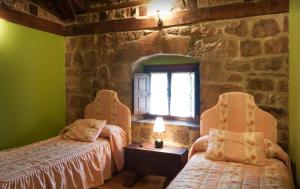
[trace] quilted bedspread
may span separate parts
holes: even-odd
[[[258,166],[239,163],[220,161],[214,161],[206,159],[204,152],[199,152],[194,154],[183,169],[170,184],[167,188],[170,189],[236,189],[292,189],[294,188],[289,169],[282,161],[273,158],[269,158],[264,166]]]
[[[117,150],[112,150],[109,139],[99,138],[94,142],[90,143],[68,140],[64,140],[59,136],[53,138],[22,147],[0,152],[0,189],[21,189],[62,188],[70,189],[75,188],[88,188],[103,184],[104,180],[110,178],[113,170],[112,163],[114,154]],[[116,149],[118,144],[123,142],[114,142]],[[126,142],[126,134],[123,138]],[[122,149],[123,147],[118,148]]]

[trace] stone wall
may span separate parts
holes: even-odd
[[[183,125],[179,123],[175,124],[171,122],[165,121],[166,129],[166,133],[161,133],[159,137],[158,134],[153,132],[153,129],[154,121],[133,121],[132,124],[132,139],[133,141],[142,142],[147,142],[154,143],[155,139],[158,137],[163,139],[164,143],[164,144],[168,145],[184,147],[190,147],[193,143],[200,135],[199,131],[199,127],[195,126],[191,126]]]
[[[162,30],[148,30],[99,34],[66,38],[66,73],[67,117],[68,123],[83,116],[83,109],[87,103],[93,100],[96,91],[106,88],[112,89],[117,91],[122,102],[131,107],[132,101],[132,63],[141,57],[158,53],[170,53],[188,55],[199,60],[200,64],[201,85],[200,83],[201,95],[200,99],[202,112],[215,104],[220,94],[231,91],[243,91],[253,94],[258,105],[273,114],[278,119],[278,137],[281,145],[286,148],[288,141],[288,44],[288,14],[270,15],[218,21],[202,22],[184,26],[166,28]]]

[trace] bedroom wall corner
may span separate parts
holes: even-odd
[[[4,149],[28,144],[49,138],[58,134],[61,129],[65,124],[65,89],[64,82],[65,78],[64,37],[44,32],[8,22],[0,18],[0,114],[0,150]]]
[[[290,90],[289,95],[289,110],[290,114],[289,119],[289,151],[293,164],[295,164],[296,174],[296,178],[299,186],[300,182],[300,139],[298,135],[300,134],[300,115],[299,117],[300,109],[300,101],[299,97],[300,93],[300,73],[299,75],[300,67],[300,58],[299,54],[300,44],[300,39],[299,35],[300,31],[300,27],[298,23],[300,18],[300,1],[296,0],[290,0],[290,22],[289,26],[290,44],[289,50],[290,50],[289,58],[290,62],[290,82],[289,86]]]

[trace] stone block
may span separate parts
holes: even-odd
[[[69,110],[66,115],[67,119],[66,118],[67,125],[72,123],[78,119],[79,119],[83,118],[84,114],[83,110],[79,109],[76,109],[72,108],[70,112]]]
[[[284,123],[279,123],[278,122],[277,127],[279,130],[284,130],[288,129],[288,124]]]
[[[99,48],[113,48],[113,42],[114,40],[112,35],[110,34],[99,34],[98,36],[97,34],[95,41],[96,39],[96,46]]]
[[[210,40],[205,40],[201,39],[201,40],[196,41],[194,46],[191,50],[191,55],[195,57],[199,57],[201,60],[206,59],[211,60],[213,56],[214,61],[215,60],[219,60],[217,59],[223,60],[224,57],[234,57],[238,55],[237,45],[235,41],[227,39],[217,39],[212,41]]]
[[[243,91],[243,90],[239,85],[231,84],[221,84],[223,83],[209,84],[203,83],[201,86],[201,106],[200,104],[201,112],[202,112],[207,109],[210,108],[216,104],[218,100],[219,95],[224,93],[227,92]]]
[[[98,55],[96,50],[87,50],[89,51],[85,51],[83,55],[84,59],[84,61],[83,68],[90,69],[94,69],[96,64],[98,63]]]
[[[210,81],[219,82],[223,81],[225,77],[224,76],[225,73],[222,65],[221,61],[217,61],[209,60],[207,61],[201,61],[200,68],[200,78],[202,82],[205,81]]]
[[[258,104],[264,103],[266,100],[266,95],[262,93],[256,93],[251,95],[255,96],[254,97],[255,103]]]
[[[277,100],[279,102],[277,104],[281,107],[287,112],[288,112],[288,95],[281,95],[283,96],[279,96]]]
[[[189,143],[191,147],[191,143],[192,145],[200,136],[200,129],[198,130],[189,130],[189,138],[190,140]]]
[[[72,51],[78,47],[81,47],[80,42],[77,37],[66,37],[66,49]]]
[[[190,142],[189,135],[188,131],[185,129],[176,129],[172,134],[172,140],[178,142],[176,143],[180,143],[184,145],[189,145]]]
[[[282,57],[273,57],[269,58],[262,58],[253,60],[253,66],[254,70],[261,71],[272,71],[272,72],[276,71],[281,70],[282,66],[284,62],[284,58]]]
[[[142,140],[151,141],[152,138],[153,128],[149,127],[142,127],[141,130],[141,134],[140,136]]]
[[[79,39],[78,43],[80,43],[77,45],[80,45],[80,48],[85,49],[94,49],[96,46],[96,35],[88,35],[86,36],[78,37],[78,41]]]
[[[201,24],[197,24],[192,26],[191,29],[191,34],[196,36],[200,38],[206,37],[210,37],[215,36],[218,34],[219,34],[217,29],[214,25],[210,24],[211,25],[202,23]]]
[[[251,68],[251,66],[249,62],[245,61],[228,61],[225,65],[226,70],[230,71],[245,72],[249,71]]]
[[[256,79],[247,79],[247,89],[252,90],[268,91],[272,91],[274,88],[274,82],[272,80],[268,79],[258,79],[254,78]]]
[[[111,67],[111,77],[116,81],[126,81],[128,82],[132,80],[132,69],[131,64],[112,64]]]
[[[133,111],[132,106],[132,100],[131,96],[126,96],[120,95],[119,98],[120,101],[124,104],[132,111]]]
[[[161,39],[161,46],[162,52],[167,53],[176,54],[180,54],[185,55],[188,53],[190,45],[190,40],[192,39],[188,36],[179,36],[169,35]]]
[[[141,57],[158,53],[160,50],[159,34],[158,32],[154,32],[152,33],[140,38],[140,39],[123,43],[117,47],[116,51],[114,61],[117,62],[130,64],[137,60]]]
[[[125,9],[117,9],[115,10],[114,11],[114,19],[119,19],[126,18],[126,13]]]
[[[166,32],[168,34],[178,35],[179,33],[179,27],[174,27],[170,28],[163,31]]]
[[[254,24],[252,32],[252,36],[254,37],[261,38],[271,36],[273,36],[279,33],[280,31],[278,24],[275,19],[262,19],[260,20]]]
[[[221,5],[235,3],[242,2],[245,0],[197,0],[198,4],[198,7],[204,7],[217,6]]]
[[[243,81],[243,77],[239,74],[232,74],[228,76],[227,77],[227,81],[232,82],[239,82]]]
[[[131,97],[132,95],[132,83],[127,81],[118,81],[120,82],[115,82],[115,90],[117,91],[118,95],[127,97]]]
[[[224,31],[229,34],[235,35],[240,37],[245,36],[248,34],[248,26],[247,21],[241,20],[243,21],[239,21],[233,22],[228,26],[226,26]]]
[[[147,16],[147,11],[148,13],[147,9],[147,6],[140,6],[139,9],[139,16]]]
[[[136,124],[132,124],[131,130],[132,128],[132,141],[139,142],[140,142],[141,130],[141,126],[140,126]]]
[[[87,96],[72,95],[70,101],[70,103],[71,107],[76,108],[81,108],[83,110],[86,105],[90,102],[90,98]]]
[[[246,57],[249,56],[255,56],[261,54],[261,45],[259,41],[253,40],[244,40],[240,42],[240,51],[241,55]]]
[[[278,87],[277,87],[279,92],[288,92],[289,86],[288,81],[286,80],[282,80],[278,82]]]
[[[264,44],[266,53],[269,54],[283,53],[287,53],[288,51],[288,43],[289,45],[288,37],[284,37],[286,36],[283,37],[275,38],[267,40]]]
[[[66,68],[65,70],[65,74],[67,78],[73,78],[80,77],[80,70],[76,68]]]
[[[190,35],[191,30],[192,29],[188,26],[184,27],[181,27],[179,33],[179,34],[184,36],[185,35]]]
[[[68,68],[72,66],[73,58],[72,59],[73,55],[72,53],[67,51],[65,54],[65,67]]]
[[[84,61],[83,54],[79,51],[77,51],[73,53],[73,60],[72,61],[74,65],[74,67],[78,67],[84,63]]]

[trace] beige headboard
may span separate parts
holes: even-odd
[[[238,132],[242,132],[246,131],[251,132],[263,132],[264,136],[274,142],[277,142],[277,122],[275,118],[270,114],[264,111],[257,107],[254,101],[254,97],[250,94],[239,92],[231,92],[229,93],[225,93],[219,96],[219,99],[216,105],[202,113],[200,123],[200,134],[201,136],[205,135],[209,133],[210,128],[216,128]]]
[[[108,124],[118,125],[119,126],[124,129],[124,130],[127,134],[127,140],[129,145],[131,142],[131,114],[130,110],[126,105],[122,104],[119,100],[116,92],[111,90],[101,90],[99,91],[98,91],[95,98],[93,102],[87,105],[84,111],[84,117],[86,118],[90,118],[102,120],[106,120]]]

